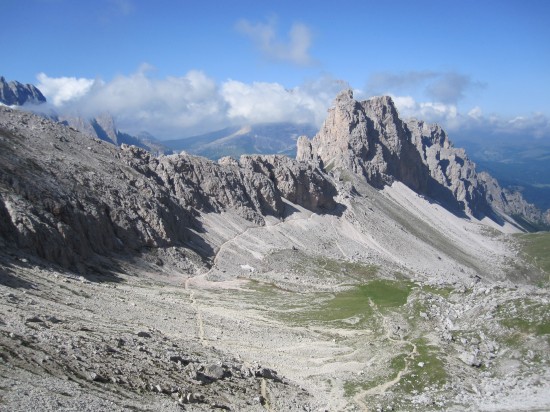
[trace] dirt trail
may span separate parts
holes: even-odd
[[[189,292],[189,296],[191,303],[196,315],[196,319],[198,332],[198,339],[203,346],[206,346],[206,341],[204,331],[204,326],[202,317],[202,313],[196,300],[194,291],[189,288],[189,281],[193,278],[188,278],[185,282],[185,289]]]
[[[395,378],[380,384],[367,390],[364,389],[359,392],[353,397],[353,401],[365,412],[370,411],[364,400],[366,396],[378,395],[382,395],[390,388],[399,383],[403,375],[408,373],[410,362],[414,360],[414,357],[418,355],[417,346],[412,342],[402,339],[396,339],[391,336],[390,329],[386,327],[387,322],[386,318],[376,307],[373,301],[369,297],[369,303],[381,319],[386,331],[385,337],[390,341],[400,345],[412,346],[412,350],[408,354],[405,359],[405,365],[403,369],[398,372]]]
[[[267,411],[271,411],[272,410],[270,404],[268,396],[267,387],[267,382],[265,378],[262,378],[261,381],[260,388],[261,396],[263,397],[264,401],[263,405],[264,407]]]

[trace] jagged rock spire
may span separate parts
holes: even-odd
[[[415,190],[425,191],[429,174],[410,138],[410,134],[399,116],[392,99],[387,96],[377,97],[360,102],[353,99],[353,92],[349,89],[341,92],[334,101],[334,105],[330,108],[326,119],[318,134],[310,141],[301,138],[298,143],[298,160],[319,161],[328,170],[335,168],[346,169],[365,176],[368,182],[377,187],[381,187],[396,179],[402,181]]]
[[[23,105],[26,103],[38,104],[46,102],[46,99],[39,89],[29,83],[24,85],[16,81],[7,82],[3,76],[0,76],[0,102],[7,105]]]

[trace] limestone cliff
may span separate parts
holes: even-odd
[[[337,205],[333,198],[338,194],[334,186],[319,169],[310,163],[297,161],[285,156],[277,155],[268,155],[258,156],[246,155],[240,157],[239,166],[250,173],[260,173],[268,177],[274,184],[283,197],[292,202],[314,211],[329,212],[333,210]]]
[[[28,113],[0,106],[0,238],[50,261],[75,268],[95,256],[106,256],[116,253],[141,253],[151,248],[176,248],[183,257],[192,249],[205,258],[214,252],[200,241],[201,224],[197,217],[202,213],[217,213],[229,209],[256,225],[264,225],[266,216],[285,217],[284,197],[307,208],[326,210],[335,207],[332,198],[337,192],[323,173],[307,165],[285,158],[243,158],[241,162],[214,162],[204,158],[183,154],[157,157],[142,149],[126,145],[119,147],[90,137],[62,124]]]
[[[379,188],[396,180],[402,182],[418,193],[429,197],[458,212],[465,212],[478,217],[489,216],[498,220],[498,214],[521,216],[531,222],[544,222],[544,216],[534,206],[527,203],[519,193],[512,194],[502,189],[495,180],[486,174],[477,174],[475,165],[467,156],[464,149],[455,148],[442,128],[435,124],[429,124],[414,119],[405,122],[401,119],[391,98],[386,96],[372,98],[361,102],[354,100],[352,90],[345,90],[337,96],[320,131],[310,140],[302,136],[298,142],[298,160],[311,162],[319,165],[328,171],[335,169],[352,172],[364,176],[371,185]]]
[[[397,111],[390,97],[379,97],[361,102],[354,100],[350,89],[340,93],[336,98],[319,133],[310,141],[303,138],[299,139],[297,159],[304,161],[320,161],[327,171],[335,168],[346,169],[365,176],[368,182],[377,188],[397,180],[401,181],[414,190],[426,192],[429,174],[428,170],[421,161],[404,122],[399,117]]]

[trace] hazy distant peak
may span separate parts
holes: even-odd
[[[17,106],[21,106],[27,103],[38,104],[46,102],[46,99],[39,89],[30,84],[23,84],[17,81],[12,81],[8,83],[3,76],[0,76],[0,102],[6,105],[11,106],[15,105]]]

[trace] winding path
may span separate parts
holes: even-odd
[[[207,339],[205,338],[204,325],[202,313],[196,298],[195,293],[191,288],[191,284],[201,285],[220,283],[207,281],[207,276],[216,268],[219,256],[226,246],[234,242],[240,237],[244,236],[252,229],[263,230],[276,227],[285,223],[289,223],[306,220],[307,222],[316,214],[312,212],[308,217],[299,218],[288,220],[282,220],[272,225],[256,227],[251,226],[222,243],[215,254],[211,268],[207,272],[187,278],[184,283],[184,287],[189,293],[189,297],[191,304],[195,311],[198,335],[198,339],[203,346],[207,346]],[[267,387],[267,380],[262,377],[260,384],[260,394],[264,401],[263,406],[268,411],[272,410]]]
[[[386,326],[387,321],[385,316],[377,309],[373,301],[369,297],[369,304],[375,311],[382,320],[382,324],[386,328],[386,332],[385,336],[388,340],[397,344],[402,344],[412,346],[412,350],[408,354],[405,359],[405,365],[403,369],[398,372],[395,378],[380,384],[367,390],[364,389],[359,392],[353,397],[353,401],[365,412],[369,411],[368,405],[366,404],[364,400],[366,396],[378,395],[382,395],[390,388],[397,384],[401,380],[402,376],[408,372],[410,363],[418,354],[417,348],[416,344],[407,340],[399,339],[394,339],[391,335],[390,330]]]

